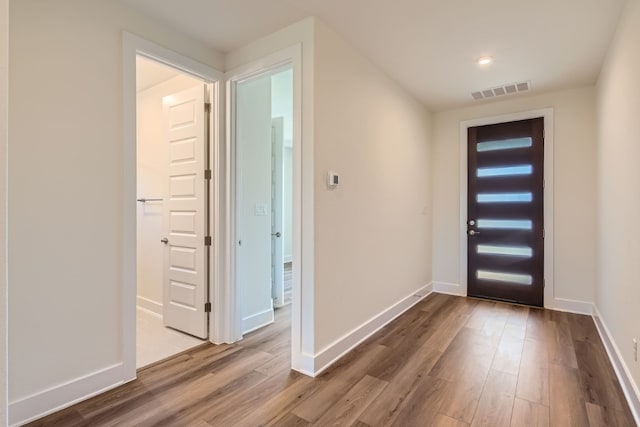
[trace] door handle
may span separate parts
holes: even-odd
[[[163,244],[167,245],[169,242],[168,238],[165,237],[160,240]]]
[[[468,233],[471,237],[472,236],[480,234],[480,232],[473,230],[469,230]]]
[[[281,232],[278,232],[270,234],[274,237],[278,237],[277,238],[281,237]]]

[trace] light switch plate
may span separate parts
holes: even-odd
[[[340,183],[340,178],[338,173],[329,171],[327,174],[328,181],[327,183],[329,188],[336,188]]]
[[[263,203],[256,203],[254,207],[254,216],[267,216],[268,212],[268,208],[267,204]]]

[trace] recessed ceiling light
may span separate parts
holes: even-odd
[[[478,65],[488,65],[492,63],[493,59],[492,57],[488,56],[482,56],[484,57],[480,57],[477,61]]]

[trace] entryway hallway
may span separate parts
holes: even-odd
[[[135,381],[31,424],[35,426],[125,425],[130,426],[306,426],[310,425],[371,426],[462,426],[471,425],[500,426],[635,426],[633,419],[591,317],[469,298],[432,294],[374,335],[315,379],[290,371],[289,327],[290,306],[276,311],[276,323],[246,336],[236,344],[218,346],[207,344],[141,371]]]

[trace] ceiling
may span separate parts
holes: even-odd
[[[320,18],[432,110],[441,110],[481,101],[472,101],[471,92],[516,82],[531,81],[532,93],[590,84],[595,82],[626,0],[180,0],[120,0],[126,4],[161,22],[208,44],[219,51],[226,53],[310,15]],[[483,68],[475,63],[483,55],[493,56],[495,62]]]
[[[181,74],[178,70],[164,65],[158,62],[138,56],[136,59],[136,88],[138,92],[143,91],[160,83],[164,82]]]

